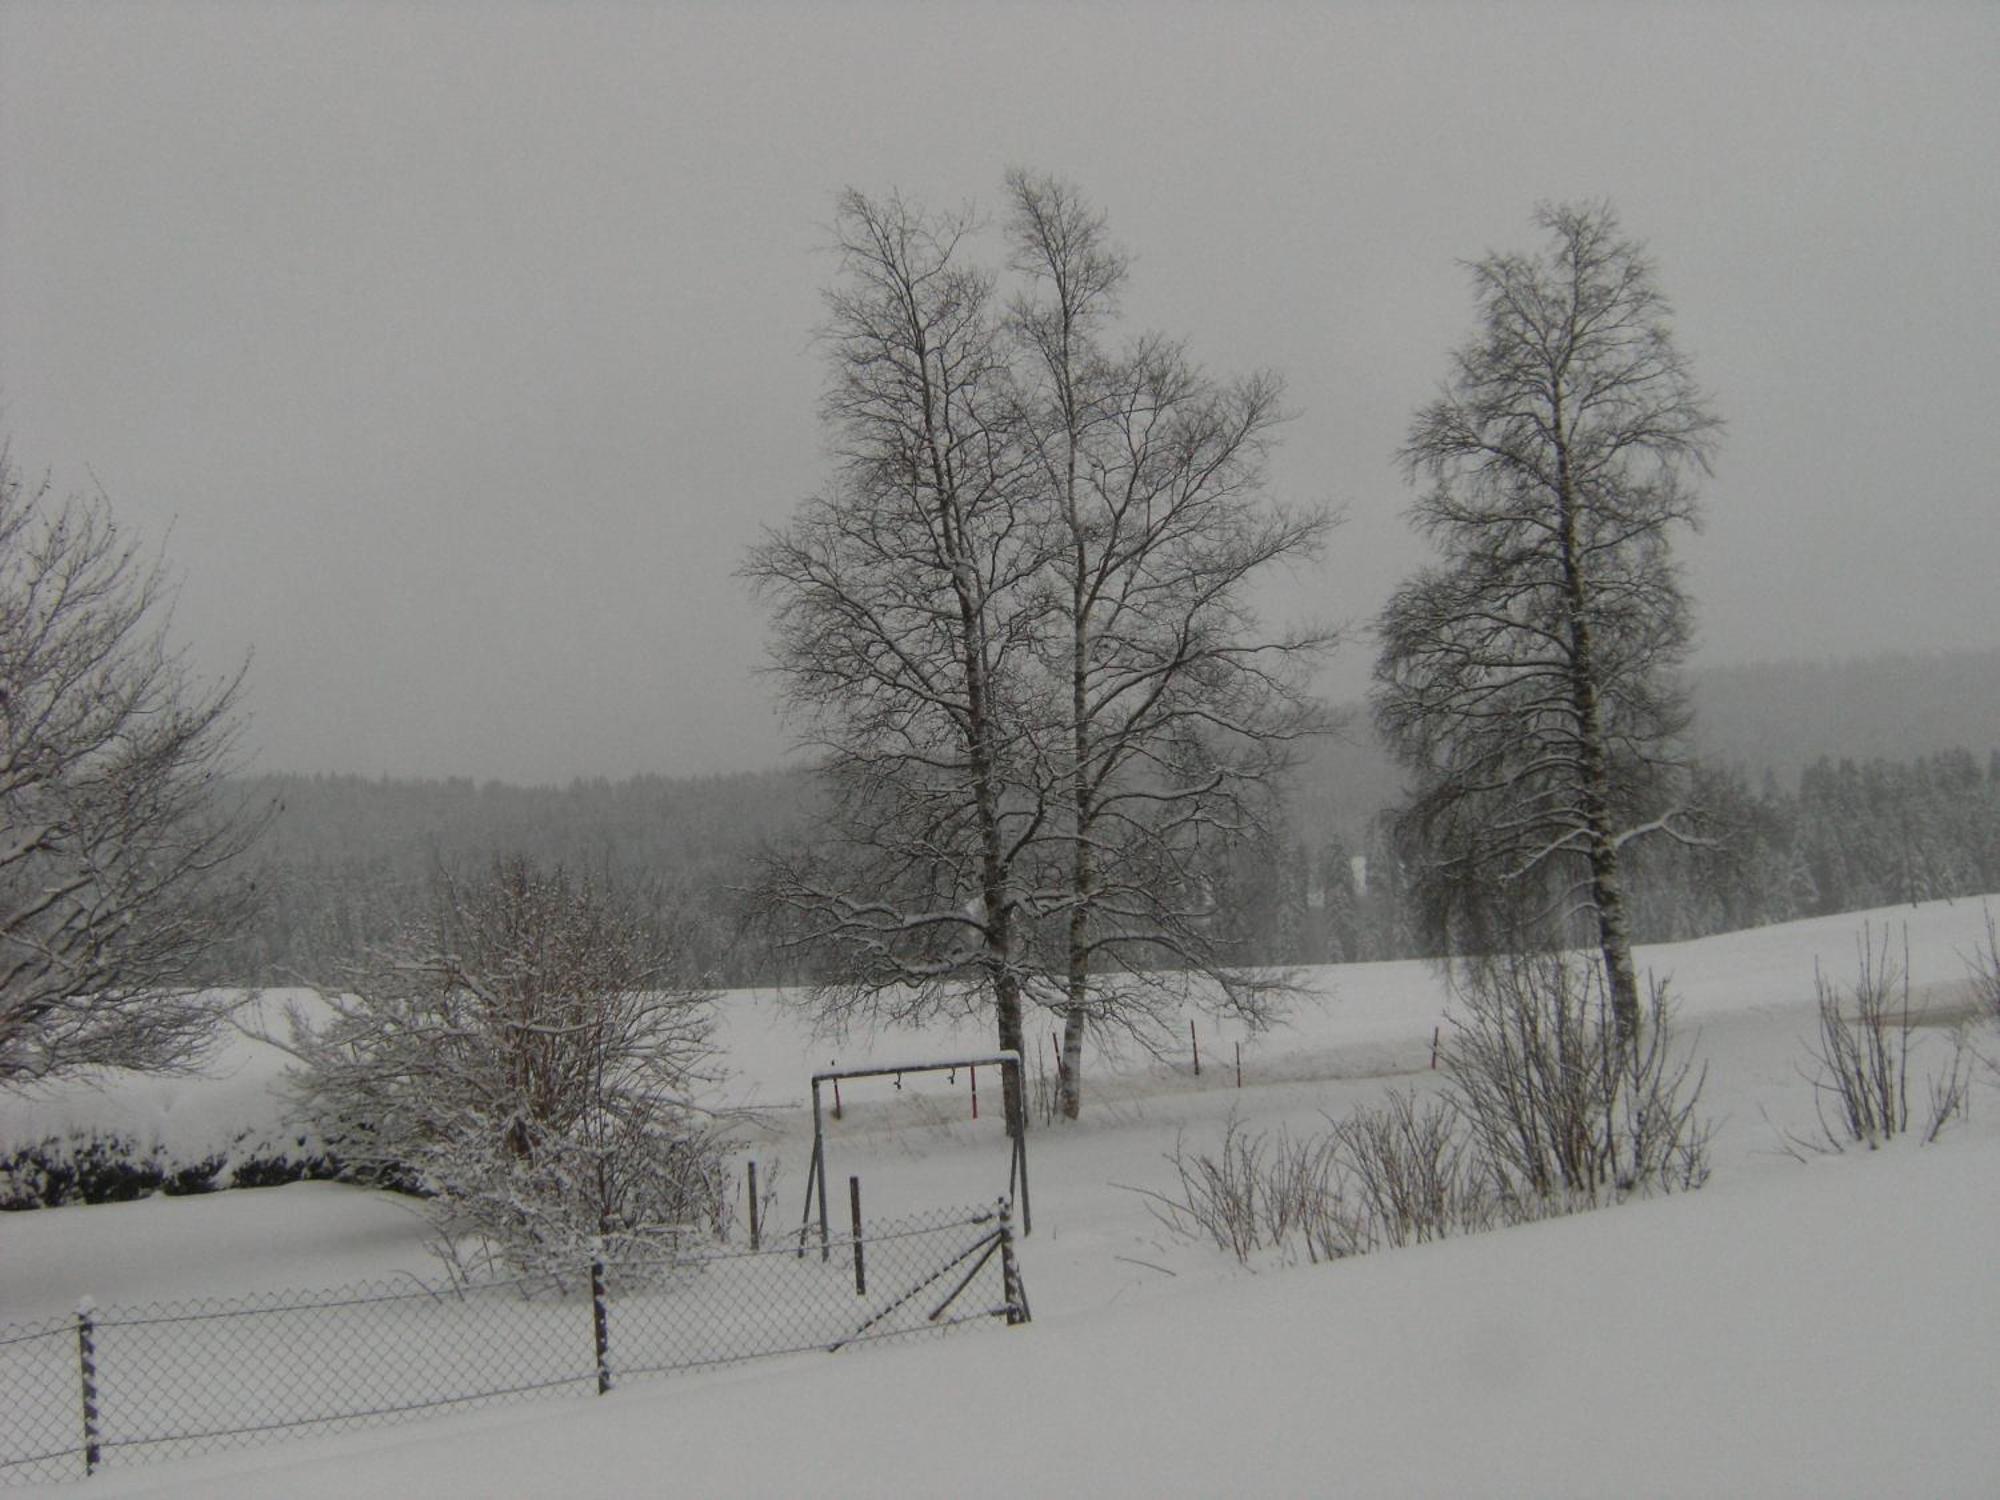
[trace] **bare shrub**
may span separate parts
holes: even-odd
[[[1916,1041],[1917,1022],[1912,1013],[1907,943],[1900,964],[1890,950],[1886,929],[1878,946],[1872,930],[1865,928],[1857,941],[1857,969],[1852,988],[1844,992],[1815,967],[1818,1033],[1811,1050],[1815,1068],[1806,1075],[1814,1087],[1821,1133],[1836,1150],[1849,1143],[1875,1148],[1910,1127],[1910,1056]],[[1929,1077],[1929,1107],[1922,1139],[1932,1141],[1966,1106],[1968,1050],[1962,1033],[1958,1034],[1950,1062]]]
[[[1357,1201],[1360,1248],[1399,1247],[1493,1226],[1498,1209],[1471,1155],[1454,1106],[1444,1100],[1419,1101],[1414,1092],[1391,1092],[1383,1106],[1359,1111],[1332,1125],[1336,1159],[1344,1175],[1340,1197]]]
[[[2000,1023],[2000,931],[1990,907],[1984,910],[1984,943],[1964,956],[1975,1003],[1982,1015],[1990,1021]]]
[[[1190,1152],[1180,1140],[1169,1157],[1178,1185],[1164,1194],[1141,1189],[1158,1220],[1182,1238],[1206,1238],[1246,1265],[1260,1251],[1295,1257],[1301,1250],[1312,1263],[1443,1238],[1492,1226],[1502,1211],[1473,1163],[1453,1109],[1441,1100],[1420,1101],[1414,1093],[1392,1093],[1384,1104],[1359,1111],[1315,1135],[1249,1131],[1232,1117],[1217,1153]]]
[[[1238,1119],[1229,1119],[1218,1154],[1189,1154],[1181,1134],[1167,1159],[1174,1168],[1179,1186],[1166,1192],[1131,1188],[1149,1200],[1150,1211],[1169,1231],[1183,1238],[1207,1238],[1219,1249],[1229,1251],[1243,1263],[1258,1246],[1253,1178],[1259,1164],[1261,1137],[1245,1134]]]
[[[1590,1207],[1641,1189],[1693,1189],[1706,1181],[1709,1126],[1696,1112],[1706,1074],[1679,1045],[1671,1024],[1666,986],[1653,981],[1639,1034],[1628,1047],[1619,1045],[1601,968],[1588,960],[1555,953],[1497,959],[1476,970],[1466,986],[1441,1098],[1391,1091],[1383,1102],[1334,1121],[1322,1135],[1304,1138],[1248,1131],[1232,1117],[1217,1154],[1190,1152],[1179,1140],[1171,1157],[1178,1185],[1163,1194],[1142,1190],[1162,1224],[1186,1238],[1207,1238],[1246,1264],[1259,1251],[1304,1252],[1315,1261],[1420,1243]]]
[[[1706,1180],[1709,1127],[1696,1110],[1707,1075],[1677,1043],[1665,983],[1651,980],[1640,1032],[1629,1046],[1620,1046],[1601,967],[1584,956],[1545,952],[1501,956],[1476,966],[1459,992],[1463,1010],[1444,1055],[1453,1103],[1467,1123],[1474,1155],[1499,1195],[1520,1206],[1554,1200],[1583,1207],[1642,1188],[1695,1188]]]
[[[1301,1198],[1310,1195],[1317,1179],[1310,1152],[1286,1135],[1251,1131],[1232,1115],[1216,1153],[1189,1152],[1180,1136],[1168,1158],[1175,1170],[1177,1187],[1164,1193],[1139,1188],[1157,1219],[1172,1232],[1184,1238],[1206,1238],[1244,1264],[1259,1250],[1280,1248],[1311,1216]]]
[[[1975,1055],[1971,1045],[1969,1026],[1959,1026],[1952,1033],[1952,1054],[1944,1067],[1928,1078],[1928,1106],[1923,1140],[1926,1145],[1934,1142],[1947,1124],[1963,1115],[1968,1108],[1972,1076],[1970,1062]]]

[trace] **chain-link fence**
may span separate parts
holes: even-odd
[[[993,1210],[944,1212],[821,1240],[814,1229],[758,1250],[713,1250],[656,1261],[585,1265],[568,1286],[544,1278],[472,1284],[410,1280],[306,1293],[146,1306],[81,1306],[74,1318],[0,1327],[0,1484],[82,1477],[95,1469],[271,1441],[295,1432],[323,1432],[530,1397],[608,1391],[617,1380],[779,1354],[936,1332],[995,1317],[1019,1323],[1028,1316],[1006,1203]]]

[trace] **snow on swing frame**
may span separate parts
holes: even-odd
[[[822,1109],[822,1086],[831,1082],[838,1098],[838,1085],[842,1080],[908,1075],[969,1070],[976,1116],[978,1066],[996,1066],[1001,1068],[1005,1117],[1009,1120],[1010,1154],[1009,1197],[1019,1204],[1022,1235],[1032,1233],[1025,1136],[1026,1104],[1019,1053],[1010,1049],[975,1056],[820,1071],[810,1076],[814,1130],[801,1233],[811,1224],[816,1199],[820,1245],[824,1255],[830,1243],[825,1156],[825,1136]]]

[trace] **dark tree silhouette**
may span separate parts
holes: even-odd
[[[1480,329],[1455,355],[1443,393],[1416,414],[1402,457],[1413,480],[1427,483],[1412,513],[1443,559],[1402,584],[1381,616],[1374,710],[1378,724],[1416,778],[1403,826],[1418,851],[1423,920],[1442,951],[1490,949],[1585,922],[1601,954],[1618,1037],[1635,1038],[1642,1008],[1632,958],[1619,850],[1644,832],[1678,832],[1684,710],[1675,672],[1689,645],[1689,611],[1670,552],[1674,535],[1697,521],[1691,477],[1705,471],[1719,426],[1674,340],[1652,262],[1605,204],[1542,207],[1535,220],[1550,236],[1540,254],[1492,254],[1472,266]]]

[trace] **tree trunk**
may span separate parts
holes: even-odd
[[[1596,908],[1600,950],[1610,998],[1615,1040],[1623,1056],[1629,1056],[1638,1041],[1641,1011],[1617,854],[1609,839],[1604,839],[1591,856],[1593,901]]]
[[[1601,708],[1591,665],[1591,642],[1588,626],[1579,621],[1575,628],[1577,659],[1573,687],[1579,729],[1582,782],[1581,799],[1587,832],[1592,901],[1612,1014],[1615,1039],[1622,1055],[1628,1055],[1639,1039],[1640,1010],[1617,844],[1612,827],[1608,763],[1604,743]]]
[[[1590,862],[1590,902],[1598,917],[1598,952],[1604,956],[1604,980],[1612,1001],[1612,1029],[1621,1059],[1638,1046],[1638,978],[1632,969],[1632,940],[1624,908],[1624,885],[1618,873],[1618,843],[1612,832],[1612,778],[1604,741],[1604,703],[1598,692],[1596,641],[1590,625],[1590,595],[1576,533],[1576,503],[1568,443],[1560,435],[1556,440],[1556,502],[1562,549],[1562,582],[1570,619],[1570,700],[1575,713],[1582,802]],[[1562,398],[1557,394],[1552,425],[1562,435]]]
[[[1621,1057],[1628,1056],[1638,1041],[1640,1010],[1611,809],[1610,776],[1598,682],[1594,639],[1589,616],[1589,590],[1583,575],[1567,444],[1557,440],[1559,529],[1570,640],[1569,667],[1572,705],[1576,718],[1581,785],[1579,789],[1586,834],[1592,897],[1616,1041]],[[1564,416],[1561,400],[1555,403],[1553,424],[1560,433]]]
[[[995,995],[998,1046],[1003,1050],[1009,1050],[1025,1061],[1026,1053],[1018,982],[1011,973],[1004,972],[996,978]],[[1002,1092],[1007,1130],[1010,1138],[1017,1138],[1025,1131],[1027,1122],[1023,1089],[1003,1087]]]
[[[1082,550],[1079,544],[1076,580],[1076,605],[1073,621],[1072,729],[1072,794],[1075,824],[1072,852],[1072,897],[1067,946],[1067,987],[1068,995],[1061,1052],[1060,1107],[1063,1118],[1074,1121],[1080,1115],[1081,1098],[1082,1037],[1088,1001],[1089,919],[1094,898],[1095,872],[1088,835],[1091,797],[1088,770],[1090,735],[1087,714],[1087,621],[1082,602]]]
[[[1079,1117],[1081,1099],[1082,1049],[1085,1018],[1084,1007],[1074,1004],[1066,1009],[1063,1037],[1059,1056],[1060,1082],[1060,1106],[1063,1117],[1073,1121]]]

